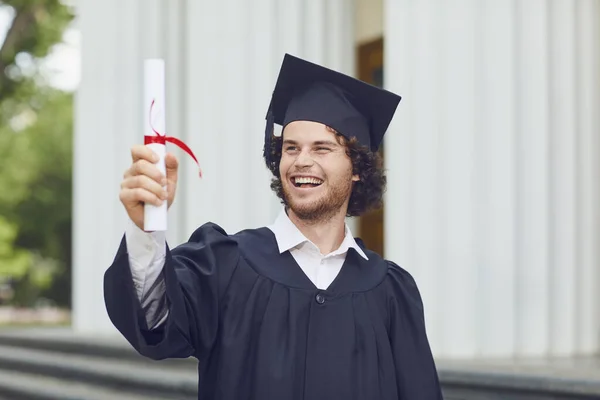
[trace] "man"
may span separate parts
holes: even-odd
[[[139,353],[153,359],[194,356],[199,360],[199,399],[255,400],[290,399],[438,400],[442,398],[436,370],[426,335],[421,297],[412,276],[397,265],[366,249],[361,241],[356,241],[344,222],[346,215],[358,215],[380,203],[386,181],[376,152],[401,97],[293,56],[285,56],[267,115],[264,158],[274,177],[272,186],[285,206],[272,226],[229,234],[213,222],[200,226],[185,243],[172,249],[165,243],[164,234],[143,232],[143,202],[172,204],[177,180],[177,161],[171,154],[167,158],[167,176],[162,176],[152,163],[157,161],[150,149],[140,145],[132,148],[133,164],[125,174],[120,197],[132,222],[105,277],[105,302],[112,322]],[[273,123],[283,125],[282,137],[273,136]]]

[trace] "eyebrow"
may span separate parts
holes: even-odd
[[[339,145],[339,144],[332,141],[323,140],[321,141],[316,141],[312,143],[312,145],[317,146],[323,145],[334,146],[334,147]],[[290,144],[294,145],[298,144],[298,142],[293,140],[287,139],[285,140],[284,140],[283,144]]]
[[[339,145],[338,143],[331,141],[317,141],[312,144],[317,145],[327,145],[332,146],[334,147]]]

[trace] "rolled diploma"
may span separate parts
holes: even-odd
[[[143,119],[144,123],[144,135],[152,136],[157,134],[153,131],[152,127],[163,136],[166,130],[165,105],[165,81],[164,60],[160,59],[148,59],[144,61],[144,111]],[[145,204],[144,209],[144,231],[167,231],[167,200],[161,206],[157,206],[150,204]],[[162,174],[166,176],[165,158],[166,148],[165,144],[154,143],[150,143],[146,145],[153,150],[160,158],[156,165]],[[154,105],[150,114],[151,105],[154,100]],[[150,117],[152,121],[152,125],[150,125]]]

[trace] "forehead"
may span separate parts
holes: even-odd
[[[336,141],[336,134],[326,127],[328,126],[321,123],[310,121],[295,121],[288,124],[283,131],[283,139],[298,142],[329,141]]]

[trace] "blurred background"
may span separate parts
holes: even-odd
[[[74,93],[80,82],[80,31],[75,25],[75,10],[72,3],[56,1],[1,1],[0,6],[0,34],[2,39],[0,49],[0,111],[1,117],[0,176],[0,325],[27,323],[37,320],[65,324],[70,324],[72,252],[72,229],[73,109]],[[34,315],[36,309],[48,311]]]
[[[547,391],[556,378],[569,379],[571,391],[600,399],[600,368],[596,368],[600,339],[599,253],[600,147],[600,0],[229,0],[217,1],[199,0],[15,0],[0,2],[0,228],[0,321],[5,345],[37,347],[54,352],[65,352],[64,342],[79,343],[72,353],[101,342],[105,353],[119,338],[104,310],[102,276],[113,259],[128,219],[117,198],[122,174],[130,163],[129,147],[143,141],[143,60],[160,57],[166,62],[167,133],[185,141],[197,155],[205,177],[199,179],[194,161],[174,146],[170,148],[180,159],[181,175],[176,201],[169,212],[169,244],[182,243],[202,222],[215,221],[230,233],[271,223],[281,207],[268,185],[270,178],[262,160],[264,117],[284,54],[291,53],[393,91],[403,98],[381,148],[389,178],[384,208],[347,223],[373,249],[413,273],[423,296],[428,334],[450,398],[477,398],[475,386],[512,399],[506,388],[521,385]],[[33,368],[14,361],[25,356],[14,352],[12,367]]]

